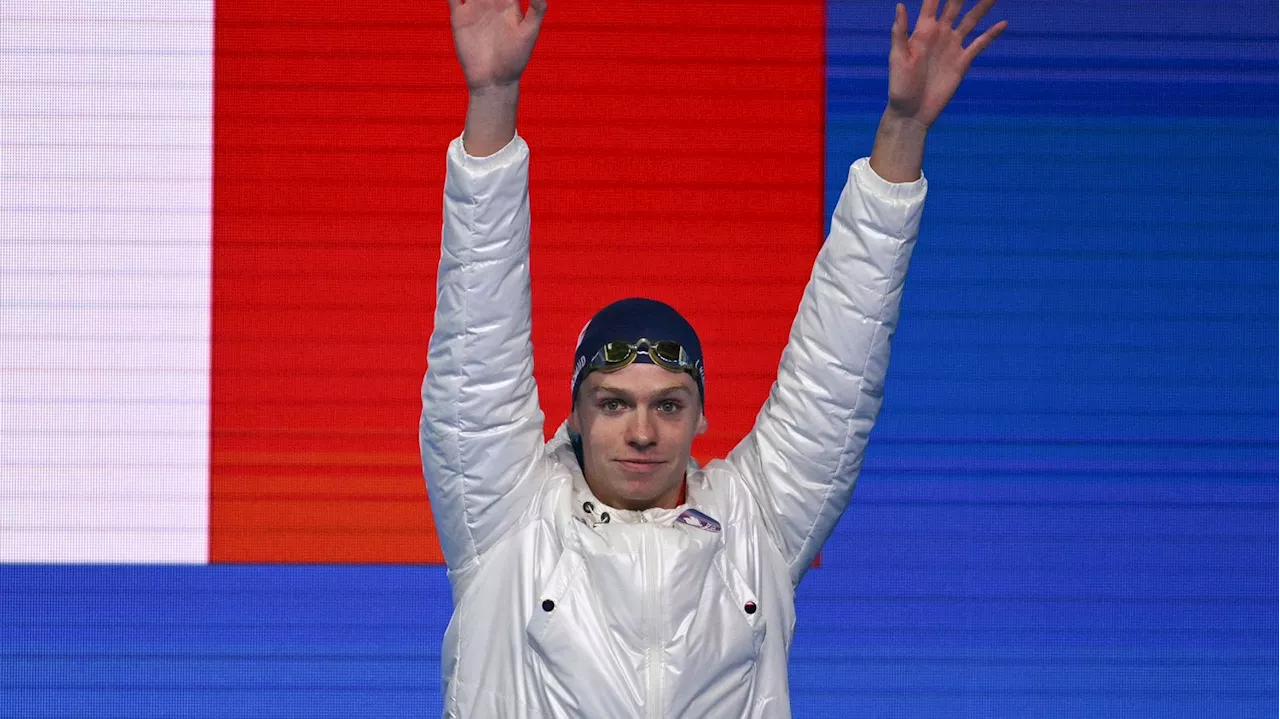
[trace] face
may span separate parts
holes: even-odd
[[[606,504],[620,509],[645,509],[655,507],[675,507],[681,490],[693,439],[707,428],[694,379],[686,373],[673,372],[651,364],[637,362],[615,372],[593,372],[583,379],[568,426],[582,437],[585,479],[595,495]]]

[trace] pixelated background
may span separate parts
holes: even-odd
[[[445,1],[17,2],[0,7],[0,617],[0,717],[336,717],[439,716],[441,638],[452,607],[417,458],[416,424],[433,304],[446,144],[460,133],[466,96],[452,51]],[[1267,716],[1277,714],[1277,32],[1275,3],[1003,0],[992,14],[1011,28],[977,64],[930,138],[925,169],[931,188],[903,306],[884,406],[851,507],[797,594],[799,621],[790,665],[795,716]],[[707,348],[709,432],[694,449],[701,459],[723,454],[748,430],[769,386],[799,296],[850,162],[868,153],[884,100],[891,2],[784,0],[554,0],[523,88],[520,129],[531,145],[535,362],[550,434],[567,413],[571,344],[593,309],[622,296],[649,294],[674,303],[697,325]]]

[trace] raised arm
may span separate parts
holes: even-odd
[[[530,0],[528,13],[522,13],[519,0],[449,0],[454,42],[469,92],[469,101],[463,140],[466,152],[475,157],[486,157],[500,150],[514,137],[520,78],[531,56],[547,7],[546,0]]]
[[[921,170],[926,133],[953,95],[974,57],[1003,31],[1005,23],[998,23],[966,47],[962,43],[995,1],[982,0],[956,25],[964,0],[950,0],[938,18],[938,0],[925,0],[915,30],[908,38],[906,9],[899,3],[892,32],[889,101],[876,136],[872,157],[853,164],[833,217],[830,234],[817,259],[780,363],[778,377],[751,433],[730,454],[727,461],[737,469],[762,508],[766,524],[791,566],[793,582],[798,583],[843,513],[860,469],[869,434],[880,408],[892,334],[896,327],[900,299],[927,189]]]
[[[526,15],[515,0],[449,0],[455,44],[470,94],[464,135],[449,146],[435,320],[424,383],[420,441],[425,476],[441,546],[451,570],[464,569],[516,523],[532,494],[531,471],[542,458],[542,422],[532,370],[529,258],[528,148],[514,133],[519,79],[529,59],[546,5],[544,0],[535,0]]]

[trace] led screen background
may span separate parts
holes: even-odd
[[[443,568],[432,564],[429,520],[412,438],[429,319],[443,147],[462,122],[443,4],[21,4],[0,9],[2,217],[0,451],[0,716],[438,716],[439,642],[451,607]],[[1274,716],[1276,711],[1276,9],[1262,3],[1003,3],[1012,30],[982,60],[929,140],[930,196],[905,298],[883,410],[851,508],[797,595],[799,620],[791,665],[796,716]],[[850,161],[867,152],[882,102],[890,6],[877,3],[665,3],[604,9],[568,0],[555,6],[527,88],[522,130],[533,145],[537,361],[550,423],[562,415],[567,369],[555,366],[590,310],[623,276],[681,303],[722,355],[712,363],[713,455],[749,422],[753,391],[762,397],[787,319],[776,310],[797,294]],[[638,247],[681,258],[679,277],[638,266]]]

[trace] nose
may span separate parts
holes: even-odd
[[[630,446],[636,449],[647,449],[656,444],[656,429],[649,411],[643,407],[632,413],[631,420],[628,424],[628,430],[627,441]]]

